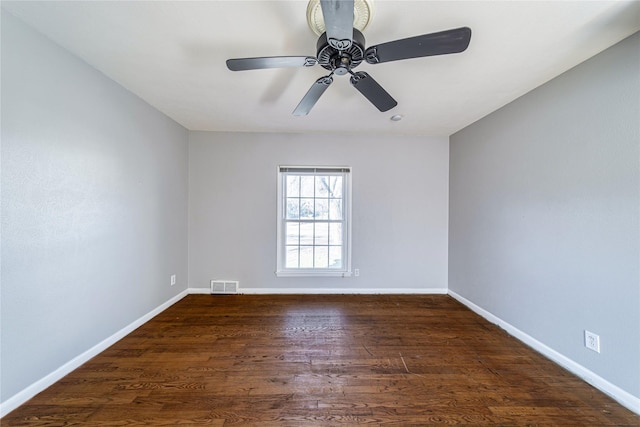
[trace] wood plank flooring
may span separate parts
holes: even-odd
[[[446,424],[487,425],[522,425],[639,426],[640,418],[600,392],[506,334],[448,296],[331,295],[237,296],[190,295],[188,296],[1,420],[2,426],[117,426],[138,425],[161,426],[331,426],[346,425],[417,426]]]

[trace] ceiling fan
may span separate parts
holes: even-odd
[[[228,59],[226,63],[229,70],[234,71],[291,67],[310,67],[317,64],[330,71],[329,75],[319,78],[311,87],[293,112],[295,116],[306,116],[333,81],[333,75],[351,75],[350,83],[382,113],[396,106],[397,102],[366,72],[352,70],[365,61],[370,64],[374,64],[407,59],[463,52],[468,47],[471,36],[470,28],[464,27],[402,39],[371,46],[365,49],[365,39],[360,30],[354,27],[354,0],[319,0],[326,30],[320,36],[316,45],[317,52],[316,57],[308,56],[280,56]],[[310,10],[313,2],[317,4],[318,0],[310,0]]]

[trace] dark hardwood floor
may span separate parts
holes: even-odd
[[[640,426],[640,417],[503,332],[448,296],[331,295],[321,296],[226,296],[190,295],[4,418],[1,426],[124,426],[128,425],[297,426],[372,425],[396,426],[452,424],[483,425],[525,425]]]

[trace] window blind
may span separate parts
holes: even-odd
[[[280,166],[279,171],[282,173],[350,173],[351,169],[348,167],[329,167],[325,168],[321,167],[310,167],[288,166]]]

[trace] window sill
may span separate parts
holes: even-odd
[[[275,273],[277,277],[343,277],[352,277],[352,272],[348,271],[308,271],[310,270],[292,271],[289,270],[285,271],[276,271]]]

